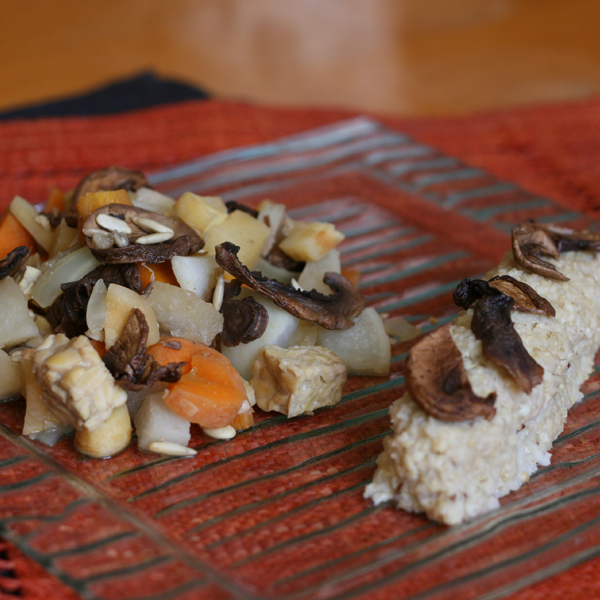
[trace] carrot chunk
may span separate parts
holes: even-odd
[[[35,242],[33,238],[8,209],[3,215],[0,221],[0,259],[4,258],[9,252],[20,246],[25,246],[30,249],[35,249]]]
[[[53,188],[46,203],[44,208],[44,212],[51,212],[55,209],[59,211],[63,210],[64,206],[64,193],[57,188]]]
[[[229,425],[234,421],[244,401],[247,397],[243,380],[227,358],[217,351],[202,344],[193,343],[183,338],[169,337],[148,348],[148,352],[161,366],[173,362],[186,362],[181,379],[170,386],[170,390],[165,402],[176,414],[183,418],[207,428],[217,428]],[[178,344],[179,348],[172,348]]]
[[[119,190],[107,191],[89,192],[80,197],[77,202],[77,210],[82,222],[92,213],[103,206],[111,204],[118,204],[133,205],[126,190],[121,189]]]
[[[161,263],[148,264],[144,263],[140,265],[140,269],[142,289],[147,287],[152,280],[157,281],[173,285],[178,286],[178,283],[173,272],[170,261],[166,261]]]

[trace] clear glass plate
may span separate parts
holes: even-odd
[[[402,362],[412,342],[394,343],[391,374],[388,378],[350,378],[340,405],[294,419],[260,413],[255,427],[230,441],[214,441],[195,431],[190,444],[199,451],[194,458],[178,459],[138,453],[135,443],[112,460],[99,461],[78,456],[69,438],[50,449],[20,437],[24,408],[23,400],[0,405],[0,521],[3,535],[86,598],[126,599],[248,598],[290,600],[500,598],[600,552],[600,453],[596,452],[600,418],[597,373],[585,384],[586,398],[572,409],[565,431],[554,443],[552,464],[536,473],[520,490],[503,499],[501,509],[462,525],[449,528],[386,505],[375,507],[362,497],[389,429],[388,405],[403,392]],[[585,227],[582,216],[418,143],[369,119],[356,119],[271,143],[219,153],[150,176],[156,188],[174,197],[187,190],[254,205],[265,197],[288,205],[293,218],[332,221],[347,236],[341,247],[343,268],[361,271],[360,288],[373,306],[388,319],[400,314],[425,332],[451,319],[457,313],[450,294],[461,278],[477,276],[496,264],[509,246],[510,226],[527,217]]]

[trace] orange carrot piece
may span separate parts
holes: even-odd
[[[126,190],[121,189],[119,190],[107,191],[89,192],[80,197],[77,202],[77,210],[82,222],[93,212],[103,206],[111,204],[120,204],[133,205]]]
[[[253,412],[249,411],[237,415],[231,424],[236,431],[242,431],[248,429],[254,425],[254,417]]]
[[[170,337],[162,337],[161,341],[147,348],[147,353],[151,356],[162,366],[175,362],[185,362],[186,364],[182,370],[183,374],[189,373],[192,368],[191,360],[193,355],[199,350],[201,345],[192,342],[184,338]],[[181,345],[179,349],[172,348],[165,345],[172,343]]]
[[[89,341],[94,348],[96,350],[100,357],[103,357],[106,352],[106,347],[104,343],[97,340],[90,339]]]
[[[235,387],[209,381],[191,371],[185,375],[176,383],[172,385],[169,393],[165,400],[165,404],[181,417],[191,422],[198,423],[201,427],[212,428],[224,427],[232,423],[239,411],[242,404],[246,398],[246,394]]]
[[[349,280],[354,286],[358,287],[359,282],[360,278],[360,274],[361,274],[359,270],[351,269],[342,269],[341,274]]]
[[[140,265],[140,270],[142,286],[142,289],[146,287],[152,280],[152,275],[154,275],[154,280],[172,285],[178,286],[178,282],[174,275],[170,261],[164,261],[166,262],[152,264],[148,265],[144,263]]]
[[[45,205],[44,212],[51,212],[55,209],[59,211],[63,210],[64,206],[64,193],[57,188],[53,188]]]
[[[9,252],[20,246],[25,246],[30,249],[35,249],[35,242],[33,238],[29,233],[12,214],[8,209],[3,215],[0,221],[0,259],[4,258]]]

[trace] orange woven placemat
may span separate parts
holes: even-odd
[[[110,117],[51,119],[0,123],[0,207],[4,208],[16,193],[34,202],[43,201],[53,187],[70,188],[85,173],[110,164],[120,164],[151,171],[203,155],[239,146],[259,143],[354,116],[352,112],[330,109],[311,110],[259,107],[237,102],[190,102]],[[482,167],[502,179],[512,181],[534,193],[551,198],[593,216],[600,214],[600,169],[597,165],[600,152],[600,129],[596,126],[600,116],[600,99],[582,103],[539,107],[467,117],[442,119],[404,119],[378,118],[383,122],[472,165]],[[513,600],[529,598],[588,598],[600,595],[599,558],[584,563],[513,596]],[[31,599],[77,597],[9,544],[7,552],[14,563],[16,576],[20,579],[23,597]]]

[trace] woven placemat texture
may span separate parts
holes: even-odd
[[[42,202],[53,187],[72,188],[82,175],[111,164],[118,164],[149,171],[158,170],[200,156],[236,147],[260,143],[355,116],[352,112],[333,109],[302,109],[258,107],[244,103],[208,100],[187,102],[112,116],[17,120],[0,123],[0,209],[4,209],[16,193],[33,202]],[[457,118],[431,119],[407,119],[376,117],[387,125],[475,166],[482,167],[501,179],[514,182],[535,194],[549,198],[594,217],[600,215],[600,101],[596,99],[585,102],[529,108]],[[600,597],[600,559],[593,559],[514,595],[511,600]],[[78,597],[10,544],[3,546],[20,585],[21,597],[31,600],[41,598],[71,599]],[[8,589],[1,597],[14,598]]]

